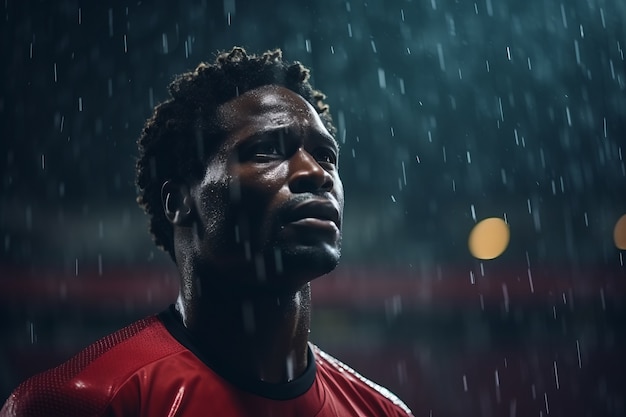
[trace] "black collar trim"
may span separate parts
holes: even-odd
[[[189,350],[205,364],[221,377],[241,390],[261,396],[269,399],[280,400],[286,400],[293,399],[303,394],[309,390],[315,381],[316,371],[315,357],[310,346],[308,348],[308,363],[307,368],[301,376],[292,381],[282,384],[275,384],[257,380],[253,380],[243,377],[238,373],[232,371],[212,361],[200,352],[192,336],[182,323],[173,304],[168,309],[160,313],[158,316],[166,328],[175,339]]]

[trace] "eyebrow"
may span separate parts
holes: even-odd
[[[339,144],[335,137],[328,132],[318,132],[320,131],[312,131],[310,136],[331,146],[339,152],[340,148]],[[263,129],[256,132],[248,136],[246,139],[247,140],[258,138],[264,135],[277,133],[281,131],[286,131],[293,130],[292,125],[283,125],[279,126],[274,126]]]
[[[314,132],[314,136],[318,139],[320,139],[330,145],[334,148],[339,152],[340,147],[338,142],[335,137],[330,134],[331,133],[326,133]]]

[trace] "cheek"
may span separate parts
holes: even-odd
[[[289,191],[283,170],[280,166],[273,170],[264,172],[257,171],[250,175],[240,175],[240,192],[241,202],[238,210],[248,225],[249,233],[253,239],[267,240],[269,235],[275,228],[275,224],[276,216],[281,204],[289,199]]]
[[[342,182],[338,175],[336,175],[335,180],[334,194],[340,207],[341,213],[343,213],[344,203],[344,190]]]
[[[269,205],[272,199],[280,193],[282,188],[287,187],[288,169],[287,164],[280,164],[270,169],[252,169],[242,172],[240,176],[238,185],[242,202],[246,210],[251,206],[260,206]]]
[[[216,183],[208,186],[203,189],[199,199],[199,209],[204,231],[221,241],[221,237],[224,233],[224,228],[228,222],[227,215],[229,212],[229,190],[225,183]]]

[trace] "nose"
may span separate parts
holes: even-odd
[[[289,186],[292,192],[297,193],[327,191],[331,191],[334,186],[334,181],[333,176],[318,163],[313,156],[301,147],[292,157],[290,163],[290,169]]]

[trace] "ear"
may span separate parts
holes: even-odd
[[[188,186],[184,184],[180,184],[169,180],[163,184],[161,191],[161,199],[165,215],[170,222],[174,225],[183,226],[188,225],[192,217],[191,197]]]

